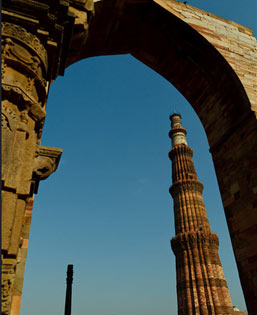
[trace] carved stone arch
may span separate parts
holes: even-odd
[[[172,0],[142,0],[138,1],[130,0],[104,0],[95,2],[95,15],[90,26],[89,36],[84,46],[79,50],[71,50],[67,65],[88,57],[104,55],[129,53],[157,72],[173,84],[190,103],[200,119],[207,135],[214,163],[236,260],[249,314],[253,314],[257,307],[257,249],[255,245],[256,239],[257,223],[257,154],[256,150],[257,144],[257,107],[256,103],[257,95],[257,43],[250,29],[179,2]]]
[[[94,56],[129,53],[160,74],[175,86],[193,107],[201,120],[208,137],[210,147],[216,145],[219,139],[235,125],[235,118],[239,124],[250,112],[251,105],[244,88],[237,75],[230,65],[214,46],[188,24],[152,0],[131,1],[109,1],[103,0],[95,3],[95,16],[90,27],[89,36],[85,45],[81,47],[79,55],[71,56],[68,62],[70,64],[85,58]],[[219,115],[219,120],[215,119],[214,123],[208,116],[211,109],[215,118]],[[226,109],[230,114],[226,116]]]

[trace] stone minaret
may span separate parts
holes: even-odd
[[[203,184],[198,180],[192,159],[193,151],[188,145],[186,139],[186,131],[181,124],[181,117],[178,113],[170,116],[172,127],[169,136],[172,141],[172,148],[168,155],[172,161],[172,184],[170,191],[174,201],[175,229],[176,235],[171,241],[171,246],[176,258],[177,285],[178,315],[189,315],[234,314],[230,296],[218,253],[219,240],[217,235],[211,231],[202,196]]]

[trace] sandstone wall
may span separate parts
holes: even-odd
[[[154,0],[154,1],[191,26],[213,45],[229,63],[240,79],[245,89],[251,103],[253,111],[257,114],[257,41],[251,29],[232,21],[230,21],[187,4],[182,3],[175,0]]]

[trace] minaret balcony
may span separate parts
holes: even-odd
[[[193,154],[193,149],[188,146],[189,145],[182,144],[178,144],[173,147],[172,148],[169,152],[169,154],[168,154],[170,159],[172,160],[175,155],[179,155],[183,154],[187,155],[192,158]]]
[[[202,193],[203,189],[203,185],[200,181],[192,179],[187,179],[189,180],[180,180],[173,183],[169,190],[169,191],[173,198],[177,193],[184,191],[196,191],[200,193]]]
[[[218,250],[219,244],[219,240],[217,234],[212,232],[200,231],[189,231],[191,232],[180,233],[171,239],[171,246],[173,251],[175,255],[178,253],[188,249],[199,248],[199,246],[205,247]]]

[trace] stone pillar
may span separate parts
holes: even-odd
[[[11,308],[11,315],[18,315],[20,310],[21,299],[25,268],[31,224],[33,205],[34,198],[34,194],[27,199],[20,237],[20,246],[18,252],[16,264],[15,280],[13,286],[13,294]],[[38,187],[40,181],[45,179],[55,171],[58,166],[62,151],[63,150],[55,148],[40,146],[39,151],[37,155],[34,160],[34,165],[32,181],[32,185],[34,193],[37,193]]]
[[[2,120],[2,314],[9,314],[14,287],[18,252],[21,245],[21,234],[25,210],[29,198],[33,196],[33,187],[34,159],[39,148],[41,132],[45,116],[44,106],[48,90],[48,83],[45,77],[47,66],[47,54],[46,50],[37,37],[29,32],[24,28],[9,22],[2,22],[2,112],[1,116]]]
[[[25,265],[33,198],[37,190],[40,180],[47,178],[50,174],[56,170],[61,154],[61,149],[45,147],[40,145],[41,134],[45,118],[45,109],[50,83],[59,75],[63,75],[67,60],[78,53],[80,45],[85,41],[88,28],[88,21],[93,11],[93,0],[63,1],[48,1],[2,0],[2,37],[1,41],[2,55],[2,112],[1,116],[2,134],[2,256],[2,314],[19,315],[19,309]],[[76,44],[75,49],[70,49],[71,42]]]
[[[33,206],[34,196],[34,194],[32,197],[28,198],[26,206],[24,215],[22,228],[21,235],[20,240],[21,238],[21,244],[19,248],[17,258],[16,273],[13,291],[13,295],[11,309],[11,314],[19,314],[21,299],[23,280],[25,269],[26,259],[28,247],[29,235],[31,223]]]

